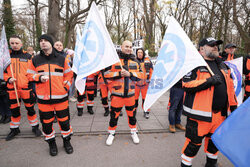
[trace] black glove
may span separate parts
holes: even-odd
[[[211,85],[218,85],[222,83],[221,77],[217,74],[216,74],[211,77],[207,79],[207,82],[211,83]]]
[[[230,108],[231,114],[236,108],[237,110],[237,106],[230,106]]]

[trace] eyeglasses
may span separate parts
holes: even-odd
[[[215,43],[207,45],[211,47],[217,46],[217,44]]]

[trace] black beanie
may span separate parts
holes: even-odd
[[[49,41],[53,48],[54,44],[53,40],[51,36],[47,34],[44,34],[40,36],[39,41],[42,39],[44,39],[48,41]]]

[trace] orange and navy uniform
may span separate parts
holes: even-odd
[[[220,56],[220,58],[224,61],[229,61],[234,59],[235,55],[233,54],[229,54],[224,51],[223,51]]]
[[[70,125],[69,118],[68,92],[72,82],[73,74],[70,67],[69,68],[68,62],[64,57],[55,52],[54,48],[50,55],[46,56],[43,51],[40,51],[40,54],[33,58],[29,64],[29,68],[27,72],[28,77],[30,81],[34,81],[36,84],[36,90],[38,101],[38,106],[39,110],[40,118],[43,128],[43,132],[45,136],[45,141],[50,139],[55,138],[55,132],[53,128],[53,122],[55,118],[54,112],[56,112],[57,119],[60,127],[61,133],[64,138],[72,134],[72,129]],[[50,78],[45,82],[41,82],[41,76],[47,76]]]
[[[250,95],[250,55],[248,55],[244,58],[243,67],[243,73],[245,76],[245,89],[244,102]]]
[[[98,77],[98,82],[100,89],[101,100],[104,108],[105,108],[105,110],[109,108],[108,101],[108,92],[111,91],[110,84],[109,84],[107,79],[104,77],[104,73],[112,68],[111,67],[111,66],[106,68],[105,69],[100,71]]]
[[[192,166],[192,161],[198,152],[201,146],[203,138],[205,137],[205,148],[204,150],[208,158],[217,161],[218,150],[213,143],[211,139],[211,136],[219,125],[224,121],[226,117],[228,112],[232,106],[237,106],[237,101],[234,89],[233,81],[231,75],[230,68],[220,60],[218,58],[214,63],[216,62],[217,73],[222,77],[223,86],[224,92],[227,94],[224,96],[225,102],[221,110],[215,110],[213,104],[215,103],[214,96],[218,94],[218,92],[214,93],[215,86],[211,83],[209,79],[211,75],[206,67],[202,66],[197,68],[190,72],[183,78],[184,98],[184,102],[183,107],[184,111],[183,114],[187,116],[186,135],[185,133],[186,141],[182,150],[182,163],[188,166]],[[214,73],[216,71],[212,69]]]
[[[130,77],[122,77],[121,74],[121,68],[120,63],[113,64],[110,70],[105,72],[105,77],[109,82],[110,80],[111,94],[112,95],[111,102],[111,110],[110,114],[109,131],[115,130],[117,127],[118,118],[123,106],[125,105],[126,113],[127,111],[128,121],[129,127],[132,129],[136,129],[135,107],[135,82],[141,79],[143,79],[143,75],[142,71],[138,62],[133,59],[135,55],[130,55],[119,52],[118,55],[119,55],[120,61],[124,69],[130,72]]]
[[[26,75],[27,74],[28,64],[31,60],[32,56],[26,52],[22,50],[17,51],[11,50],[10,49],[11,64],[13,72],[13,76],[16,80],[17,92],[19,98],[19,102],[21,102],[21,98],[23,100],[25,107],[28,110],[27,115],[29,122],[30,126],[37,126],[38,122],[36,113],[34,109],[35,100],[35,96],[32,90],[32,86],[28,79]],[[9,83],[10,78],[12,78],[12,77],[10,66],[8,66],[4,72],[4,79],[7,83],[8,92],[10,101],[10,107],[12,115],[11,117],[10,128],[18,128],[20,124],[21,116],[20,110],[20,106],[18,106],[17,101],[16,95],[14,89],[14,85],[13,83]]]
[[[137,59],[140,63],[140,65],[142,69],[144,75],[144,79],[140,80],[141,81],[136,82],[135,93],[135,100],[136,98],[135,105],[136,110],[138,106],[138,101],[141,91],[142,99],[142,108],[146,97],[146,96],[149,84],[152,76],[153,70],[153,65],[149,58],[147,57],[143,57],[141,60],[137,58]],[[150,110],[151,109],[147,110],[150,111]]]
[[[97,73],[92,74],[88,76],[87,76],[86,80],[86,84],[85,88],[86,88],[83,94],[80,94],[78,90],[77,93],[77,109],[78,111],[82,111],[84,107],[84,95],[86,91],[87,99],[87,106],[88,110],[92,109],[94,105],[94,92],[96,88],[95,80],[96,74],[97,76],[99,72],[95,72]]]

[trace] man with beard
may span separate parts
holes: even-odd
[[[211,38],[205,38],[200,41],[199,46],[200,53],[203,57],[214,74],[215,75],[211,75],[207,67],[203,66],[196,68],[183,77],[183,86],[185,93],[184,102],[183,106],[184,110],[183,114],[187,116],[186,135],[185,133],[186,141],[182,150],[181,159],[182,157],[181,166],[184,167],[188,167],[192,166],[192,161],[198,152],[201,146],[203,138],[205,138],[205,144],[204,148],[207,158],[205,167],[216,167],[217,165],[218,150],[211,139],[211,136],[214,132],[225,119],[227,115],[227,111],[232,111],[236,108],[237,104],[232,77],[231,76],[230,68],[219,59],[218,46],[224,42],[216,39],[209,37]]]

